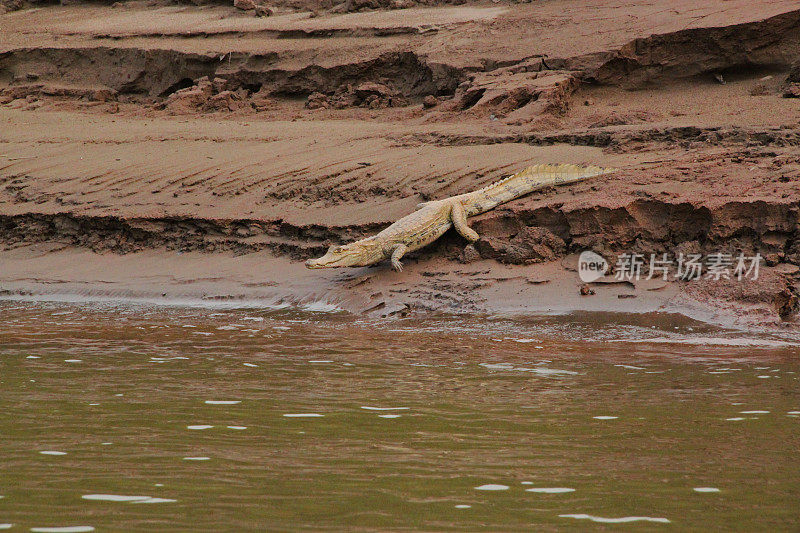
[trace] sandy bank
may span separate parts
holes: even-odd
[[[526,5],[473,5],[350,13],[288,11],[258,19],[226,7],[66,6],[0,14],[0,96],[0,288],[8,294],[68,293],[331,302],[351,312],[387,315],[431,311],[488,313],[586,310],[679,312],[718,324],[796,329],[800,256],[800,111],[791,95],[800,51],[799,12],[791,2],[733,2],[721,11],[716,3],[663,2],[626,8],[624,21],[615,1],[588,8],[580,2],[553,1]],[[381,267],[343,272],[306,272],[300,262],[335,244],[372,234],[410,211],[418,202],[472,191],[526,165],[541,162],[593,163],[622,169],[614,176],[529,195],[471,220],[482,239],[470,248],[455,234],[411,257],[408,271],[398,275]],[[595,295],[582,295],[571,257],[591,249],[613,262],[619,254],[758,253],[764,258],[763,278],[748,284],[720,281],[594,284]]]

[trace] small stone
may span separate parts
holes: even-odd
[[[762,83],[757,83],[750,89],[749,94],[752,96],[760,96],[767,95],[768,91],[766,85]]]
[[[243,107],[246,105],[242,100],[240,95],[232,91],[224,91],[211,97],[206,103],[204,107],[205,109],[215,111],[234,111]]]
[[[103,102],[107,102],[115,100],[118,93],[112,89],[108,88],[102,88],[95,90],[92,94],[91,99],[95,101]]]
[[[272,16],[274,12],[270,7],[262,5],[255,5],[255,15],[258,17],[267,17]]]
[[[208,80],[208,77],[204,77],[197,81],[196,88],[209,98],[214,94],[214,87],[211,81]]]
[[[800,299],[796,293],[788,288],[775,295],[774,302],[775,307],[778,314],[782,319],[787,320],[800,310]]]
[[[234,0],[234,7],[245,11],[254,10],[256,7],[254,0]]]
[[[767,253],[763,254],[764,262],[767,266],[774,266],[782,262],[784,258],[782,252],[774,252],[772,253]]]
[[[219,77],[215,77],[211,82],[214,92],[217,93],[221,92],[225,90],[227,85],[227,80]]]
[[[775,270],[780,273],[790,275],[794,275],[800,272],[800,266],[792,264],[786,263],[781,263],[775,266]]]
[[[264,111],[270,108],[275,107],[277,103],[275,99],[271,98],[268,93],[268,91],[261,90],[253,95],[250,99],[251,106],[258,111]]]
[[[183,89],[171,94],[168,98],[165,107],[171,112],[180,114],[192,112],[204,104],[208,99],[208,95],[195,86],[187,89]]]
[[[580,288],[580,295],[585,296],[594,295],[596,294],[594,290],[587,284],[583,284]]]
[[[372,82],[365,82],[358,85],[354,90],[356,95],[357,96],[365,99],[370,96],[375,95],[379,97],[384,96],[391,96],[395,93],[389,87],[383,84]]]
[[[4,0],[0,2],[0,14],[13,11],[19,10],[23,8],[24,4],[22,0]]]
[[[800,98],[800,83],[793,83],[788,85],[784,91],[783,96],[785,98]]]
[[[329,102],[328,98],[325,94],[318,92],[314,92],[309,95],[305,105],[306,109],[324,109],[329,107]]]
[[[463,263],[471,263],[480,260],[481,258],[480,254],[476,248],[473,244],[469,244],[464,247],[459,257],[459,261]]]
[[[435,107],[439,103],[437,98],[432,95],[428,95],[424,97],[423,102],[423,107],[426,108],[430,108]]]
[[[800,83],[800,58],[794,62],[786,79],[786,83]]]

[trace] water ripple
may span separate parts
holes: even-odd
[[[626,523],[639,521],[643,521],[659,523],[670,523],[670,520],[663,518],[659,518],[640,516],[633,516],[614,518],[599,517],[587,514],[562,514],[558,516],[564,518],[584,519],[600,523]]]

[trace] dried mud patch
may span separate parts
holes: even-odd
[[[619,207],[596,207],[566,210],[553,206],[534,208],[500,209],[477,217],[471,226],[482,236],[477,246],[482,256],[512,263],[540,262],[562,256],[566,250],[572,252],[595,248],[597,252],[666,253],[673,257],[688,249],[701,253],[719,252],[761,254],[768,264],[774,265],[783,262],[800,265],[799,243],[800,235],[800,207],[797,200],[789,204],[776,204],[760,201],[750,203],[732,202],[715,207],[701,206],[687,202],[677,203],[649,200],[637,200]]]
[[[427,119],[449,121],[465,114],[473,120],[491,116],[509,125],[528,125],[537,130],[552,129],[569,106],[581,82],[636,88],[713,73],[721,81],[726,76],[769,69],[788,71],[800,54],[800,9],[760,21],[715,28],[696,28],[636,39],[617,50],[605,50],[579,56],[556,58],[532,57],[501,62],[485,60],[482,68],[457,67],[433,60],[416,51],[413,46],[367,59],[325,67],[311,63],[293,69],[281,67],[282,55],[276,52],[249,52],[195,53],[173,50],[130,47],[37,47],[13,49],[0,53],[0,88],[8,95],[18,91],[92,99],[96,91],[107,91],[116,99],[152,104],[197,84],[202,79],[224,78],[232,94],[214,109],[231,112],[241,108],[235,101],[242,100],[259,111],[261,101],[247,102],[252,96],[277,98],[304,99],[310,96],[308,108],[389,107],[421,102],[424,97],[454,97],[441,105],[429,104],[436,109]],[[592,127],[650,122],[655,116],[627,111],[611,117],[599,117],[585,125]],[[789,74],[783,93],[792,97],[798,85]],[[382,87],[368,95],[360,94],[367,83]],[[204,112],[204,105],[189,106]]]
[[[25,48],[0,53],[0,87],[5,95],[17,98],[33,94],[47,94],[51,87],[69,87],[71,91],[62,91],[62,95],[82,97],[105,89],[116,99],[146,103],[161,102],[180,91],[197,87],[204,80],[224,79],[226,89],[237,93],[241,98],[264,97],[304,98],[313,93],[334,94],[350,86],[359,87],[368,82],[379,83],[405,98],[421,98],[427,95],[452,94],[462,78],[462,70],[428,61],[412,52],[391,52],[369,60],[326,67],[311,65],[295,70],[279,68],[277,53],[256,54],[252,53],[200,54],[167,50],[98,47],[94,48]]]
[[[727,73],[739,73],[767,68],[789,68],[800,54],[800,9],[759,21],[720,27],[689,29],[632,40],[617,51],[597,53],[567,61],[576,69],[582,71],[584,80],[605,84],[634,88],[665,80],[674,80],[712,73],[723,76]]]
[[[471,115],[482,117],[490,116],[502,120],[505,124],[519,125],[532,122],[546,115],[561,115],[568,109],[572,95],[577,89],[580,83],[576,73],[562,70],[549,70],[541,58],[510,66],[470,75],[470,79],[461,83],[456,91],[452,102],[442,106],[442,110],[462,113],[466,111]]]
[[[683,284],[686,295],[698,301],[711,301],[719,308],[735,314],[741,314],[745,308],[749,314],[748,320],[753,322],[774,320],[776,317],[788,324],[797,323],[800,306],[800,277],[795,270],[787,271],[781,268],[766,268],[760,270],[758,279],[741,281],[733,278],[716,280],[702,279]]]
[[[146,249],[162,249],[184,251],[249,253],[268,250],[278,255],[285,255],[295,259],[305,259],[324,251],[326,242],[343,242],[377,228],[367,224],[361,231],[350,228],[331,228],[313,225],[298,227],[280,221],[236,220],[216,220],[205,218],[176,217],[154,218],[123,218],[111,216],[92,216],[30,214],[13,216],[0,215],[0,241],[7,248],[33,243],[52,242],[91,249],[96,252],[129,253]]]

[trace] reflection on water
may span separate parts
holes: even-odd
[[[800,349],[792,338],[728,333],[678,317],[573,315],[523,319],[507,317],[362,320],[338,313],[283,310],[126,307],[4,302],[0,304],[0,372],[3,408],[0,418],[0,527],[32,531],[282,530],[293,529],[547,530],[600,527],[706,529],[794,530],[799,522]]]
[[[585,519],[594,522],[615,524],[620,523],[637,522],[639,521],[661,523],[670,523],[670,520],[663,518],[657,518],[641,516],[631,516],[615,518],[610,518],[588,515],[590,514],[564,514],[558,516],[565,518]]]

